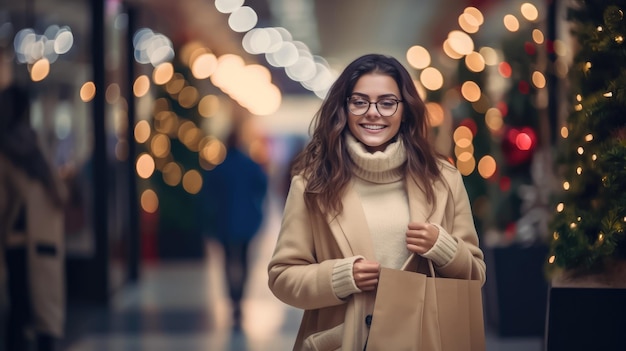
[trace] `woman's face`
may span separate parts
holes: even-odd
[[[386,117],[379,113],[379,109],[386,115],[393,112],[393,106],[390,110],[387,103],[402,99],[399,88],[394,79],[387,75],[375,73],[368,73],[359,78],[350,96],[351,100],[356,102],[348,110],[348,126],[350,131],[355,138],[365,145],[367,151],[373,153],[377,151],[383,151],[396,135],[400,128],[403,112],[403,103],[399,101],[396,112]],[[359,110],[353,106],[359,106],[362,110],[367,103],[371,103],[364,114],[355,115],[351,110]],[[373,103],[381,102],[378,107]]]

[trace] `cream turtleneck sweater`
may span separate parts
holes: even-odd
[[[400,269],[402,265],[411,254],[406,245],[406,233],[410,219],[408,200],[406,192],[403,166],[407,160],[406,151],[401,139],[389,144],[385,150],[371,153],[366,150],[364,145],[355,139],[351,134],[346,134],[346,140],[347,150],[355,166],[353,170],[354,175],[353,182],[361,201],[373,244],[376,260],[384,267]],[[332,281],[337,297],[344,298],[355,292],[360,292],[355,283],[352,272],[354,262],[363,257],[358,256],[341,259],[334,266]],[[438,226],[440,234],[434,247],[422,256],[432,259],[436,265],[445,265],[454,255],[456,251],[456,240],[442,228]]]

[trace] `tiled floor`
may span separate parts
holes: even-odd
[[[301,312],[283,304],[273,297],[267,286],[266,265],[274,245],[279,219],[275,214],[267,221],[265,233],[259,236],[255,245],[255,256],[250,260],[254,263],[244,306],[244,318],[242,331],[231,331],[230,311],[223,280],[221,253],[215,243],[207,243],[207,257],[204,261],[155,264],[143,267],[140,284],[128,286],[115,296],[109,309],[92,312],[85,318],[79,338],[67,341],[63,351],[137,351],[141,350],[158,351],[184,350],[189,351],[291,351]],[[542,351],[542,338],[500,338],[487,331],[487,351]]]

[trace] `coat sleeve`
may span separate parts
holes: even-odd
[[[446,229],[449,233],[457,242],[457,249],[455,254],[451,261],[447,264],[437,268],[437,271],[446,277],[466,279],[479,280],[484,284],[486,277],[486,266],[484,260],[484,255],[479,246],[479,240],[472,213],[469,198],[460,173],[455,169],[449,177],[447,177],[453,201],[452,221],[449,224]]]
[[[344,304],[345,300],[338,298],[333,290],[332,281],[333,267],[337,260],[331,259],[318,262],[316,252],[314,236],[313,219],[304,201],[304,193],[305,183],[301,176],[297,176],[292,179],[290,190],[287,197],[280,231],[273,255],[268,266],[269,280],[269,288],[277,298],[285,303],[301,309],[315,309]]]

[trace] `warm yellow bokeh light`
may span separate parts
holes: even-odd
[[[175,135],[178,127],[179,121],[178,116],[174,112],[170,111],[162,111],[157,113],[154,117],[154,129],[159,132],[170,135]]]
[[[474,102],[478,101],[481,97],[481,90],[477,83],[476,83],[472,81],[467,81],[462,84],[461,89],[461,93],[464,98],[468,101],[470,102]]]
[[[135,126],[134,133],[135,141],[138,143],[144,143],[147,141],[151,134],[151,128],[149,122],[145,120],[140,120]]]
[[[462,13],[458,18],[458,23],[461,28],[462,29],[466,32],[472,34],[478,32],[480,25],[479,21],[473,15],[466,13]]]
[[[154,69],[153,74],[153,82],[158,85],[163,85],[167,83],[167,82],[171,80],[174,74],[174,69],[173,65],[169,62],[165,62],[160,64]]]
[[[210,53],[203,53],[195,58],[191,65],[191,69],[193,76],[197,79],[205,79],[215,72],[217,65],[217,58],[214,54]]]
[[[463,55],[467,55],[471,53],[474,49],[474,43],[472,38],[466,33],[462,31],[458,30],[452,30],[448,35],[448,41],[451,48],[457,53]]]
[[[196,57],[199,55],[191,56],[198,50],[202,50],[202,53],[210,52],[204,46],[201,42],[197,41],[189,41],[180,48],[179,53],[180,61],[187,65],[187,66],[191,66],[192,62],[191,57]]]
[[[538,71],[533,71],[531,79],[533,84],[536,88],[541,89],[545,87],[546,85],[546,79],[544,75],[540,72]]]
[[[198,111],[201,116],[206,118],[214,116],[219,110],[220,106],[220,102],[218,97],[214,95],[207,95],[200,100],[198,104]]]
[[[197,127],[195,125],[192,121],[186,120],[179,125],[177,132],[177,136],[180,140],[184,139],[186,132]]]
[[[539,16],[539,12],[537,8],[533,4],[529,3],[525,3],[521,5],[521,12],[524,18],[531,22],[537,20]]]
[[[444,82],[442,73],[434,67],[428,67],[421,72],[420,77],[420,81],[423,86],[427,89],[432,91],[436,91],[442,87]]]
[[[481,72],[484,70],[485,66],[485,60],[481,54],[477,52],[474,51],[469,54],[465,57],[465,62],[466,66],[470,71],[475,72]]]
[[[518,19],[513,15],[509,14],[504,16],[503,21],[505,28],[511,32],[516,32],[519,30],[520,26]]]
[[[43,58],[38,60],[34,63],[30,69],[30,74],[32,82],[37,82],[41,81],[46,78],[49,74],[50,70],[50,63],[47,58]]]
[[[453,136],[453,140],[458,144],[460,140],[464,139],[473,140],[473,134],[471,130],[466,126],[460,126],[454,131]]]
[[[166,83],[165,88],[168,93],[172,95],[176,95],[177,94],[187,85],[185,79],[183,75],[179,73],[175,73],[171,80],[170,80]]]
[[[408,62],[413,68],[418,69],[423,69],[429,66],[431,62],[430,54],[427,49],[419,45],[415,45],[408,49],[406,56]]]
[[[150,147],[153,155],[158,158],[163,158],[169,155],[171,146],[169,137],[163,134],[156,134],[152,139],[150,143]]]
[[[471,16],[475,19],[476,23],[480,26],[484,23],[484,17],[481,11],[475,7],[468,7],[464,9],[463,13]]]
[[[140,75],[135,81],[133,85],[133,94],[137,97],[142,97],[146,95],[149,91],[150,87],[150,81],[147,75]]]
[[[482,157],[479,162],[478,165],[478,171],[481,176],[485,179],[488,179],[492,177],[495,173],[497,168],[497,164],[495,158],[489,155],[485,155],[487,156]]]
[[[500,131],[504,123],[501,111],[499,109],[495,108],[489,108],[485,114],[485,123],[490,130],[490,131],[495,132],[496,132]]]
[[[476,166],[476,161],[472,154],[466,153],[463,154],[461,154],[462,158],[460,156],[457,160],[457,164],[456,165],[458,169],[462,175],[467,176],[471,174],[474,170]],[[467,157],[466,154],[470,154]]]
[[[143,191],[140,198],[141,207],[144,211],[148,213],[152,213],[156,212],[159,206],[159,202],[157,194],[151,189],[146,189],[148,190]]]
[[[534,29],[532,32],[532,36],[533,40],[536,44],[543,44],[545,40],[545,39],[544,35],[542,31],[538,29]]]
[[[464,55],[457,52],[453,49],[450,43],[450,39],[446,39],[443,44],[442,47],[445,54],[449,57],[453,59],[461,59]]]
[[[178,97],[178,101],[181,107],[188,108],[194,107],[198,100],[199,94],[197,89],[193,86],[187,86],[181,90]]]
[[[218,165],[222,163],[225,158],[226,154],[226,147],[219,139],[208,137],[203,139],[200,143],[201,150],[199,155],[210,164],[214,165]]]
[[[567,138],[569,135],[569,131],[567,127],[562,127],[560,130],[561,137],[563,138]]]
[[[184,174],[182,181],[183,188],[190,194],[197,194],[201,190],[202,186],[202,177],[199,171],[195,170],[190,170]]]
[[[148,179],[153,173],[155,169],[155,164],[154,159],[150,155],[146,153],[142,153],[138,158],[136,164],[136,171],[139,176],[144,179]]]
[[[162,171],[163,175],[163,179],[166,184],[172,186],[176,186],[181,182],[182,176],[182,168],[175,162],[169,162],[164,166]]]
[[[95,96],[96,92],[96,88],[94,83],[90,81],[83,84],[80,90],[80,97],[82,101],[87,102],[91,101]]]

